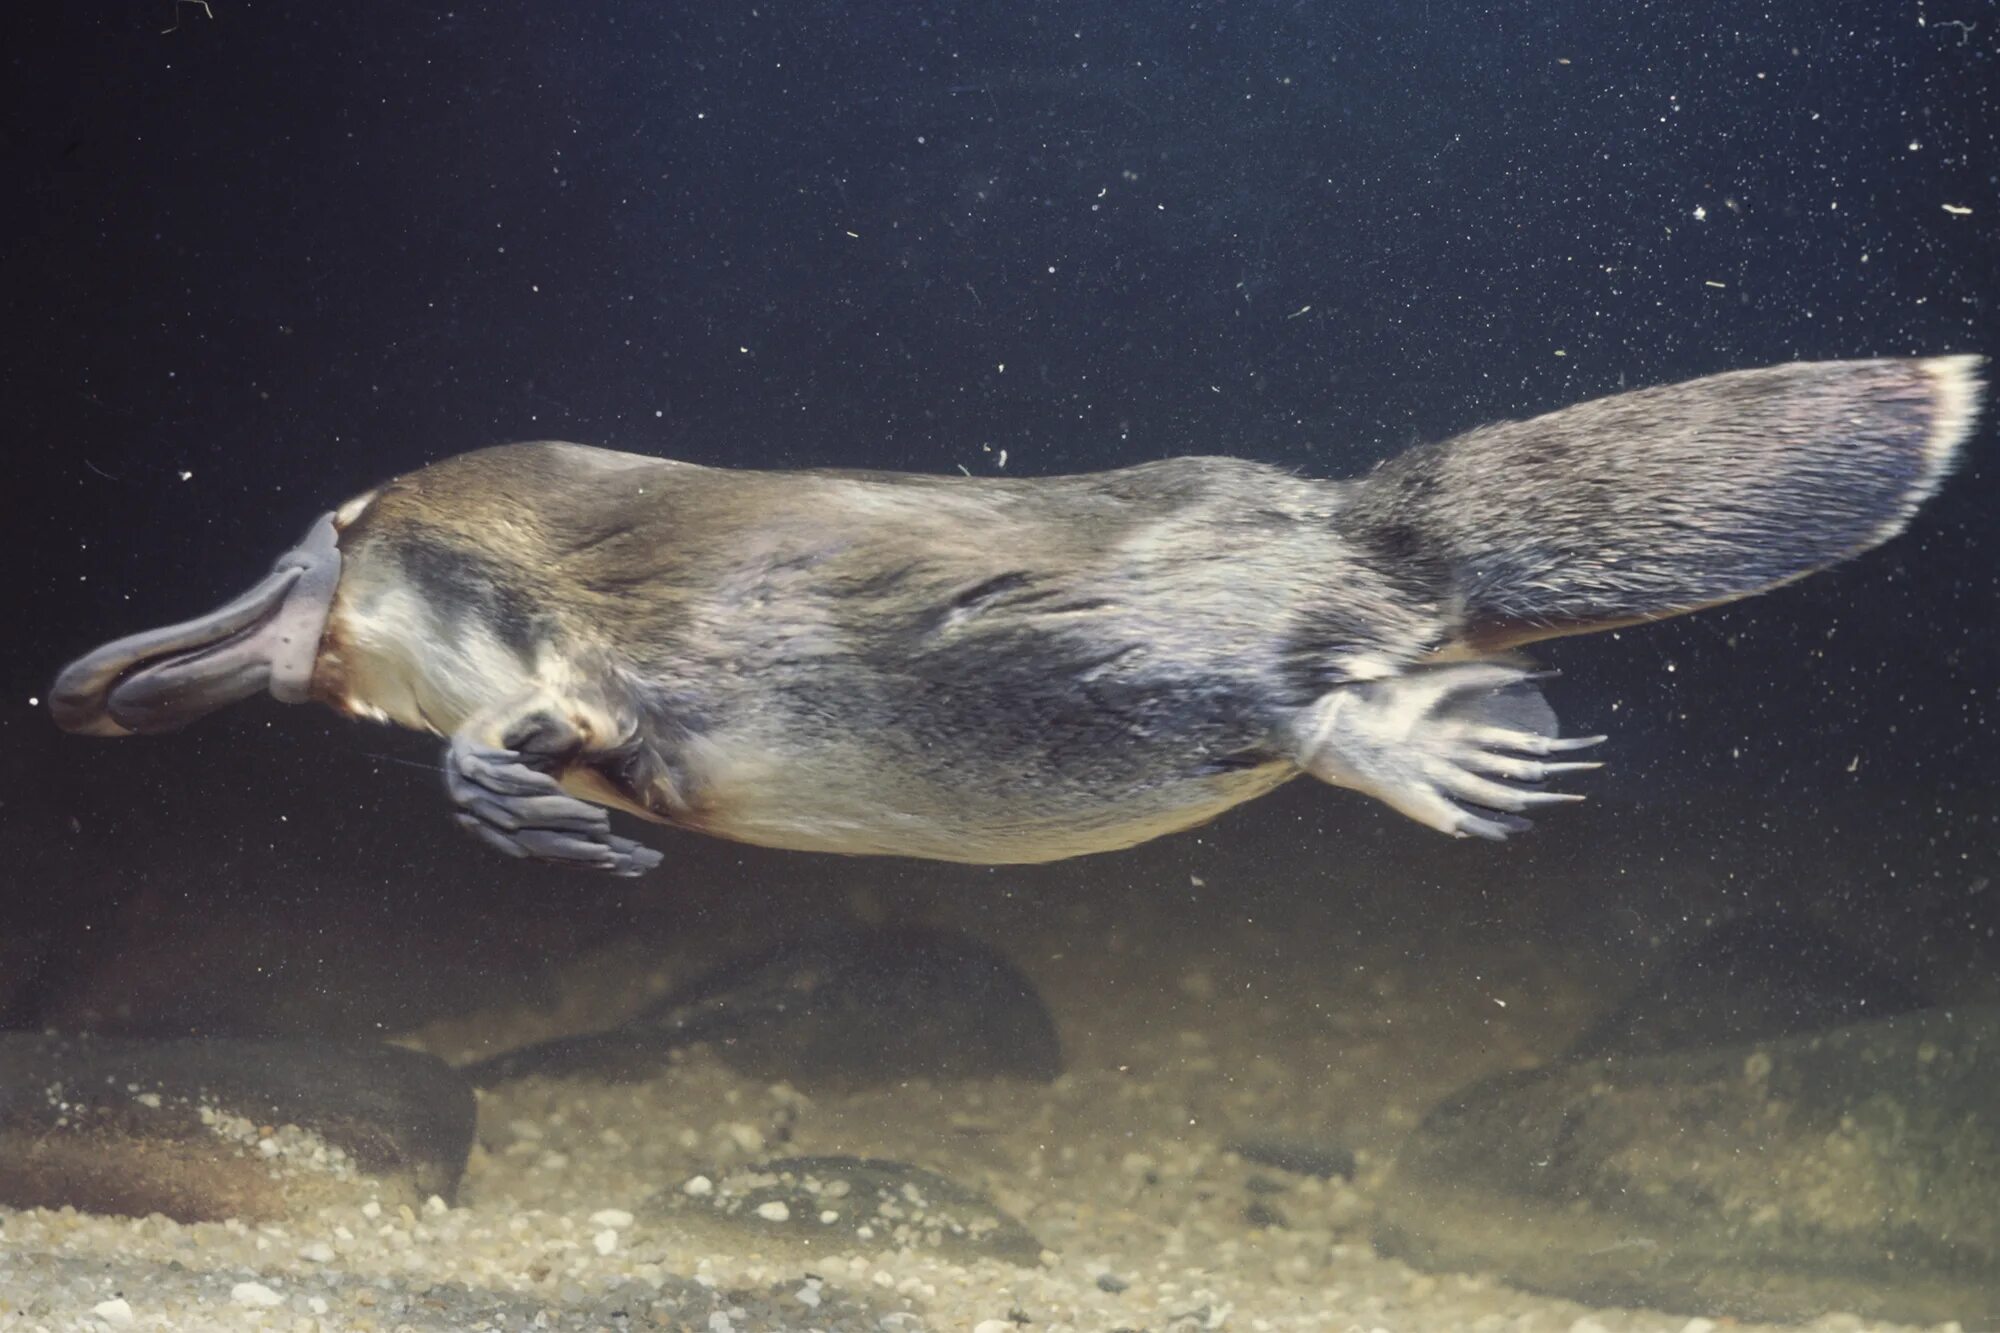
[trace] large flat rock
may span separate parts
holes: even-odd
[[[2000,1318],[2000,1007],[1926,1009],[1818,1032],[1704,1048],[1567,1060],[1478,1082],[1431,1112],[1404,1147],[1383,1193],[1377,1241],[1381,1251],[1428,1270],[1491,1270],[1515,1285],[1601,1305],[1647,1305],[1698,1314],[1791,1321],[1835,1310],[1906,1322],[1993,1327]]]
[[[180,1221],[275,1218],[341,1201],[419,1204],[434,1194],[451,1201],[467,1160],[473,1133],[474,1093],[464,1079],[434,1057],[393,1047],[325,1045],[299,1041],[219,1038],[163,1040],[101,1039],[0,1032],[0,1206],[74,1208],[117,1215],[163,1214]]]

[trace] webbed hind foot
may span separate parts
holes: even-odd
[[[1386,679],[1341,686],[1306,710],[1297,729],[1299,766],[1329,783],[1366,792],[1421,823],[1448,834],[1499,840],[1532,826],[1521,812],[1541,806],[1581,801],[1582,795],[1545,791],[1540,785],[1558,774],[1602,767],[1597,762],[1553,761],[1547,757],[1598,745],[1604,736],[1560,738],[1556,718],[1534,682],[1547,676],[1500,662],[1477,662],[1420,669]]]

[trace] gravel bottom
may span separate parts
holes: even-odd
[[[1312,922],[1253,919],[1218,893],[1143,912],[1144,892],[1122,903],[963,907],[964,923],[1003,946],[1036,980],[1063,1030],[1070,1071],[1050,1086],[974,1082],[816,1095],[742,1079],[698,1049],[662,1077],[633,1086],[531,1080],[480,1094],[479,1135],[458,1207],[332,1207],[282,1226],[88,1218],[65,1211],[0,1212],[0,1330],[412,1329],[962,1330],[966,1333],[1429,1330],[1692,1333],[1759,1326],[1645,1311],[1595,1309],[1510,1289],[1485,1276],[1429,1276],[1372,1253],[1370,1197],[1399,1138],[1436,1097],[1482,1074],[1535,1062],[1559,1048],[1630,981],[1632,961],[1439,930],[1431,920],[1334,942]],[[778,1156],[845,1154],[906,1160],[988,1194],[1046,1246],[1037,1265],[878,1249],[702,1223],[664,1200],[687,1181]],[[606,1018],[594,1006],[665,984],[659,961],[612,953],[579,965],[574,1000],[562,1013],[493,1010],[405,1038],[455,1060]],[[1354,1180],[1312,1178],[1246,1162],[1228,1147],[1251,1139],[1292,1141],[1354,1154]],[[1833,1314],[1805,1327],[1828,1332],[1896,1328]]]

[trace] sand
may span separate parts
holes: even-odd
[[[1369,1242],[1371,1196],[1400,1137],[1434,1099],[1477,1076],[1546,1059],[1616,997],[1664,938],[1641,930],[1624,945],[1577,949],[1550,938],[1524,900],[1519,932],[1447,924],[1422,904],[1362,921],[1336,901],[1249,892],[1210,861],[1200,872],[1155,870],[1085,899],[960,895],[926,906],[932,921],[968,926],[1001,945],[1035,979],[1063,1031],[1069,1070],[1051,1086],[981,1081],[814,1094],[745,1079],[699,1048],[655,1080],[627,1086],[535,1079],[480,1094],[478,1141],[456,1206],[329,1208],[290,1223],[255,1226],[91,1218],[64,1211],[0,1212],[0,1330],[693,1329],[711,1333],[771,1329],[1194,1333],[1651,1330],[1698,1333],[1721,1326],[1696,1314],[1597,1309],[1514,1290],[1484,1275],[1432,1276],[1376,1257]],[[1046,1247],[1034,1265],[954,1258],[932,1249],[793,1243],[751,1230],[698,1223],[662,1203],[692,1177],[800,1153],[901,1158],[987,1192]],[[490,1004],[399,1036],[454,1060],[615,1017],[620,1009],[714,961],[714,939],[665,958],[639,940],[570,960],[556,1006]],[[1244,1162],[1228,1146],[1252,1138],[1289,1138],[1355,1154],[1355,1179],[1316,1179]],[[1810,1329],[1892,1329],[1834,1313]]]

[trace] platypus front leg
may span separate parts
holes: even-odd
[[[1504,662],[1484,661],[1422,668],[1384,679],[1339,686],[1303,712],[1294,728],[1298,766],[1329,783],[1366,792],[1419,822],[1448,834],[1500,839],[1531,826],[1519,813],[1537,806],[1582,800],[1581,796],[1539,790],[1539,784],[1561,773],[1601,767],[1595,762],[1551,762],[1547,756],[1596,745],[1604,736],[1558,738],[1556,717],[1534,683],[1541,675]]]
[[[485,843],[515,858],[535,858],[632,877],[659,865],[662,853],[611,832],[609,811],[563,791],[557,776],[584,755],[590,742],[581,730],[547,696],[535,695],[467,723],[450,738],[444,762],[447,792],[459,809],[456,820]]]

